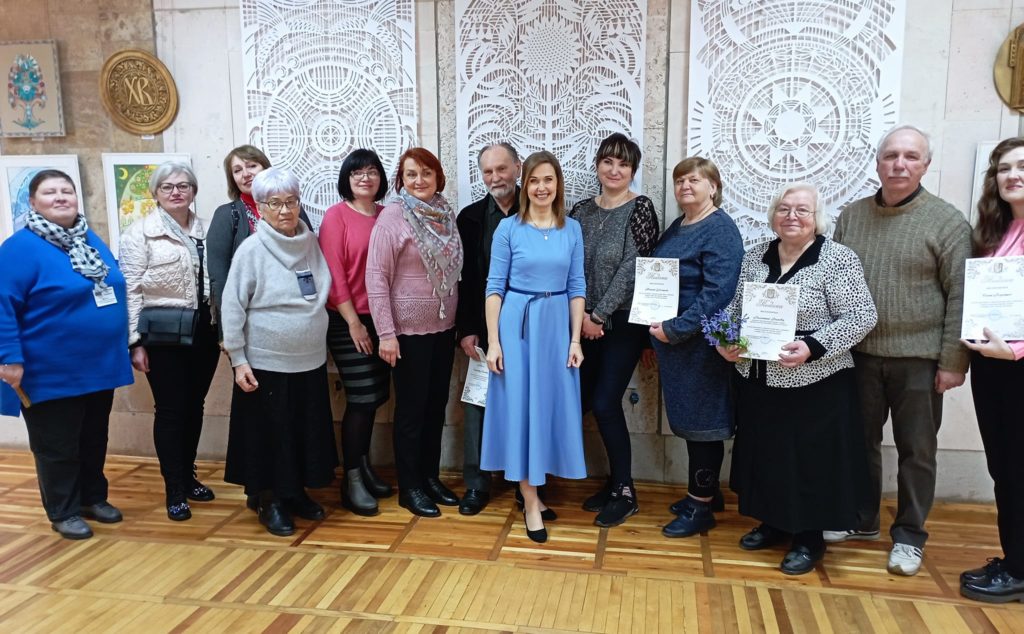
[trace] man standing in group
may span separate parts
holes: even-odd
[[[463,245],[464,263],[460,284],[456,323],[462,349],[468,357],[481,360],[475,350],[480,346],[486,353],[485,290],[489,269],[492,239],[499,222],[510,215],[518,213],[519,189],[516,184],[521,172],[521,162],[517,152],[510,143],[500,142],[485,146],[478,155],[478,163],[488,195],[462,209],[457,218],[457,225]],[[476,515],[485,508],[490,498],[490,472],[480,471],[480,459],[484,407],[464,403],[464,480],[467,490],[460,503],[459,512],[464,515]]]
[[[871,488],[857,530],[824,532],[827,543],[856,539],[874,540],[879,538],[882,472],[880,447],[884,425],[891,412],[899,465],[897,514],[890,531],[893,542],[886,569],[892,574],[913,575],[919,570],[927,537],[924,524],[933,503],[936,479],[937,435],[941,421],[943,393],[963,384],[969,362],[968,351],[959,343],[965,261],[971,254],[970,227],[961,211],[925,190],[920,183],[931,162],[931,146],[927,135],[915,126],[901,125],[887,132],[878,146],[876,166],[881,188],[875,195],[851,203],[839,217],[833,239],[853,249],[860,258],[878,313],[877,327],[853,349],[865,431]]]

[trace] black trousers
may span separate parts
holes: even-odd
[[[113,397],[113,389],[36,403],[22,411],[27,424],[30,447],[35,460],[37,475],[43,506],[49,519],[56,522],[80,513],[80,507],[106,501],[108,493],[108,483],[103,472],[107,447],[109,418]]]
[[[973,352],[971,367],[971,387],[989,473],[993,480],[998,519],[998,529],[1006,567],[1015,578],[1024,578],[1024,462],[1021,455],[1024,450],[1024,417],[1018,392],[1024,384],[1024,360],[1012,361],[988,358]]]
[[[395,460],[399,489],[404,490],[424,487],[426,478],[436,478],[439,473],[443,429],[454,356],[454,329],[423,335],[399,335],[398,340],[401,357],[392,372],[396,394],[393,431]]]
[[[204,402],[219,360],[220,354],[215,327],[211,325],[209,307],[203,305],[195,338],[192,346],[147,347],[150,370],[147,376],[154,398],[155,412],[153,432],[155,448],[168,495],[181,495],[190,483],[203,423]]]
[[[622,399],[630,378],[644,348],[649,346],[648,328],[628,322],[628,311],[617,311],[610,316],[611,327],[601,339],[581,341],[585,360],[580,368],[581,397],[583,412],[593,411],[608,456],[611,482],[616,485],[631,484],[631,442],[622,405]]]

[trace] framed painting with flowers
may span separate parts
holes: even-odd
[[[8,155],[0,156],[0,243],[18,230],[25,226],[30,205],[29,198],[29,185],[33,177],[42,170],[49,169],[61,170],[70,176],[79,195],[79,211],[84,212],[82,205],[84,198],[79,170],[78,156],[73,154],[65,155]]]
[[[116,258],[121,233],[133,223],[143,218],[156,209],[157,203],[149,189],[150,177],[159,165],[167,161],[178,161],[191,165],[190,155],[179,153],[102,153],[102,159],[108,218],[109,245]]]
[[[0,101],[0,137],[34,137],[65,136],[57,52],[55,40],[27,41],[0,42],[0,69],[7,76],[6,89]]]

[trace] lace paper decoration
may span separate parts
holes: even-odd
[[[844,204],[874,192],[879,185],[875,171],[875,147],[882,134],[898,122],[905,3],[897,0],[694,0],[692,4],[689,97],[689,153],[711,158],[722,171],[725,207],[737,223],[748,246],[773,235],[765,220],[768,204],[779,187],[792,181],[810,181],[818,186],[825,204],[834,216]]]
[[[316,226],[329,206],[339,201],[336,185],[340,164],[349,152],[362,146],[378,152],[391,181],[401,152],[416,143],[417,117],[414,0],[349,0],[341,3],[324,0],[241,0],[241,9],[248,140],[265,152],[274,164],[289,167],[301,181],[303,203]]]
[[[598,188],[593,161],[600,140],[612,132],[623,132],[643,146],[646,0],[605,0],[596,3],[583,0],[456,0],[457,150],[460,207],[486,195],[477,164],[477,155],[481,147],[498,140],[510,141],[524,157],[543,148],[557,155],[565,174],[567,204],[594,194]],[[634,186],[639,188],[642,169],[638,170]]]

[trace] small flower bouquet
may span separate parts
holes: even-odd
[[[748,338],[740,336],[741,326],[745,319],[734,320],[723,308],[710,318],[705,315],[701,315],[701,322],[702,334],[710,346],[736,346],[745,350],[749,344]]]

